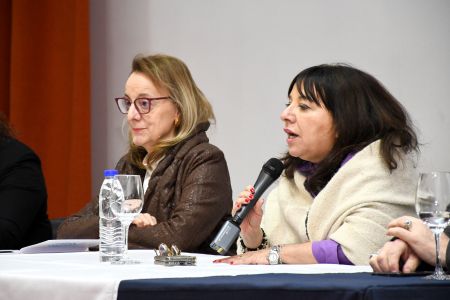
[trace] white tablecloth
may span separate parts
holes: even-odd
[[[63,253],[41,254],[0,254],[0,299],[31,299],[35,300],[48,299],[116,299],[118,287],[121,280],[128,279],[168,278],[187,277],[228,276],[247,274],[280,273],[312,274],[325,273],[340,273],[371,272],[371,268],[367,266],[322,265],[239,265],[215,264],[211,262],[220,256],[182,253],[186,255],[197,255],[197,266],[185,266],[167,267],[153,264],[154,251],[148,250],[130,250],[129,254],[131,258],[140,260],[142,264],[132,265],[112,265],[108,263],[99,263],[98,252]]]

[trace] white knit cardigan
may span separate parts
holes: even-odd
[[[415,166],[415,157],[410,155],[397,159],[398,167],[390,173],[380,153],[380,141],[376,141],[355,154],[345,165],[341,167],[319,194],[313,199],[305,189],[303,184],[305,179],[299,172],[295,172],[294,179],[289,180],[283,174],[277,187],[270,193],[265,206],[262,224],[271,245],[297,243],[330,239],[340,244],[345,255],[355,265],[368,264],[369,254],[378,251],[390,237],[386,236],[386,226],[394,218],[404,215],[415,215],[414,206],[416,185],[418,176]]]

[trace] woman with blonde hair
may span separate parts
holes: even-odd
[[[132,69],[125,86],[124,96],[115,99],[120,112],[127,115],[130,140],[128,153],[121,158],[116,167],[122,174],[139,174],[143,181],[145,193],[142,213],[134,220],[129,232],[129,248],[156,248],[161,243],[174,244],[184,251],[208,253],[212,251],[208,245],[228,216],[232,206],[231,187],[227,165],[222,151],[209,142],[206,133],[214,116],[211,105],[194,81],[186,65],[179,59],[165,55],[153,55],[149,56],[136,56],[132,63]],[[95,198],[86,207],[63,223],[58,232],[58,238],[98,238],[98,202]]]

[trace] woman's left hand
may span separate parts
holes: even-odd
[[[251,251],[238,255],[225,258],[218,259],[213,261],[213,263],[227,263],[232,265],[251,264],[259,264],[261,265],[266,264],[267,266],[268,262],[267,257],[270,249],[266,248],[268,249],[264,249],[257,251]]]
[[[388,225],[388,229],[387,234],[398,238],[407,243],[414,253],[430,265],[435,265],[435,244],[434,235],[430,229],[419,219],[411,217],[405,216],[391,221]],[[447,238],[443,235],[441,238],[444,253],[448,242],[445,244],[442,238]],[[441,259],[446,258],[441,255]],[[405,224],[409,224],[406,228]]]
[[[143,213],[136,216],[132,223],[133,224],[134,224],[139,228],[143,228],[149,226],[153,226],[157,224],[157,221],[155,217],[147,213]]]

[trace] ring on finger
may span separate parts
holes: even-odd
[[[409,230],[412,228],[412,221],[410,220],[406,220],[404,223],[404,229]]]
[[[378,256],[378,253],[373,253],[369,255],[369,259],[373,259],[371,258]]]

